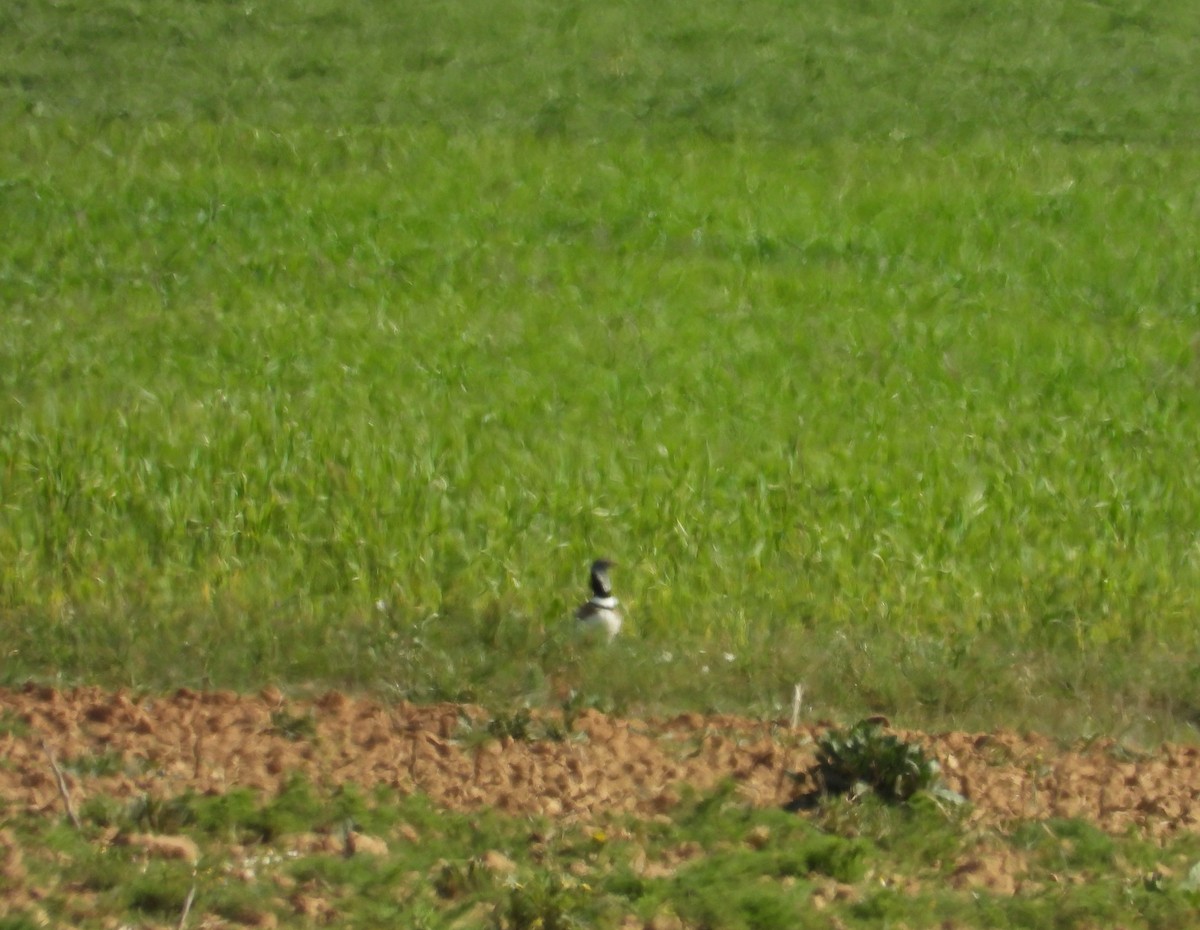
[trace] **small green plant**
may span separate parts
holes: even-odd
[[[103,753],[79,756],[72,759],[64,760],[63,768],[81,776],[107,776],[124,772],[127,768],[123,754],[117,751],[108,751]]]
[[[588,899],[592,897],[592,888],[556,874],[543,874],[528,882],[511,887],[506,900],[496,913],[494,927],[498,930],[573,930],[583,925],[581,915],[585,911]]]
[[[125,815],[126,824],[133,829],[144,830],[160,833],[177,833],[185,826],[192,824],[195,818],[190,798],[186,796],[164,799],[147,794],[143,794],[130,802]]]
[[[561,741],[567,738],[571,727],[555,720],[535,718],[528,708],[521,708],[512,712],[497,712],[487,723],[484,729],[487,738],[529,742],[542,740]]]
[[[91,823],[102,827],[121,824],[128,808],[119,801],[109,796],[100,795],[87,799],[82,806],[81,813],[83,819]]]
[[[932,789],[938,783],[940,765],[917,744],[903,741],[893,734],[885,733],[878,723],[864,719],[848,729],[830,730],[819,739],[815,776],[821,791],[827,794],[861,794],[870,789],[887,802],[904,802],[918,792]]]
[[[512,713],[500,713],[494,716],[487,724],[487,732],[492,736],[499,739],[507,737],[519,741],[534,740],[532,715],[527,708],[522,708]]]
[[[436,869],[433,879],[433,887],[439,897],[445,900],[455,900],[479,889],[484,877],[474,860],[455,860],[441,863]]]
[[[294,714],[282,709],[271,713],[271,730],[272,734],[281,736],[290,741],[295,742],[315,739],[316,734],[316,724],[314,714],[310,711],[303,714]]]

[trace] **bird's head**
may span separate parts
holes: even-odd
[[[593,595],[597,597],[612,597],[612,589],[609,570],[617,564],[608,559],[599,559],[592,562],[590,573],[590,582]]]

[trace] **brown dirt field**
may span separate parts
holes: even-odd
[[[653,719],[618,719],[588,710],[575,719],[571,738],[561,741],[471,737],[471,731],[486,734],[487,713],[475,706],[391,704],[332,692],[314,700],[290,700],[271,688],[253,696],[182,689],[168,696],[133,696],[90,688],[63,690],[32,685],[0,693],[0,794],[8,808],[61,817],[63,804],[46,751],[58,759],[77,807],[90,797],[176,796],[187,791],[211,793],[239,786],[272,792],[297,773],[328,788],[352,782],[367,789],[384,784],[404,793],[423,792],[439,805],[460,810],[491,806],[508,813],[591,819],[618,811],[648,817],[673,807],[686,784],[703,791],[729,777],[755,806],[784,805],[806,790],[787,774],[806,771],[814,763],[813,740],[825,728],[693,714]],[[897,731],[902,738],[918,740],[940,760],[946,784],[971,801],[969,819],[987,826],[1052,817],[1083,818],[1113,833],[1133,828],[1160,839],[1200,824],[1200,747],[1166,744],[1149,753],[1131,754],[1109,739],[1065,748],[1048,738],[1011,732],[927,734]],[[281,719],[305,722],[289,734]]]

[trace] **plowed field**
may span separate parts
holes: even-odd
[[[167,696],[138,697],[91,688],[67,690],[30,686],[0,693],[0,760],[0,796],[11,807],[61,816],[64,804],[47,753],[54,756],[77,806],[90,796],[129,797],[221,792],[235,786],[274,791],[295,774],[329,788],[349,783],[425,793],[438,805],[460,811],[490,806],[506,812],[589,819],[611,811],[650,816],[671,809],[686,784],[702,791],[730,777],[747,800],[759,806],[784,805],[806,791],[802,774],[814,763],[813,742],[822,727],[693,714],[653,719],[618,719],[588,710],[574,719],[564,739],[489,737],[486,711],[473,706],[389,704],[332,692],[314,700],[290,700],[271,688],[256,696],[183,690]],[[1113,833],[1134,827],[1155,838],[1195,828],[1200,820],[1200,747],[1165,744],[1151,753],[1133,754],[1104,739],[1067,748],[1046,738],[1003,732],[900,733],[921,743],[940,760],[947,785],[969,799],[972,819],[987,825],[1050,817],[1083,818]]]

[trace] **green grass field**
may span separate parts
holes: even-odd
[[[0,598],[1,684],[33,677],[150,687],[332,684],[412,697],[545,702],[564,682],[601,706],[778,710],[799,681],[818,715],[882,711],[910,724],[1029,725],[1064,733],[1187,734],[1200,719],[1200,193],[1200,29],[1188,3],[949,3],[606,5],[563,3],[187,3],[18,4],[0,18]],[[585,651],[569,634],[590,557],[614,556],[629,630],[611,650]]]

